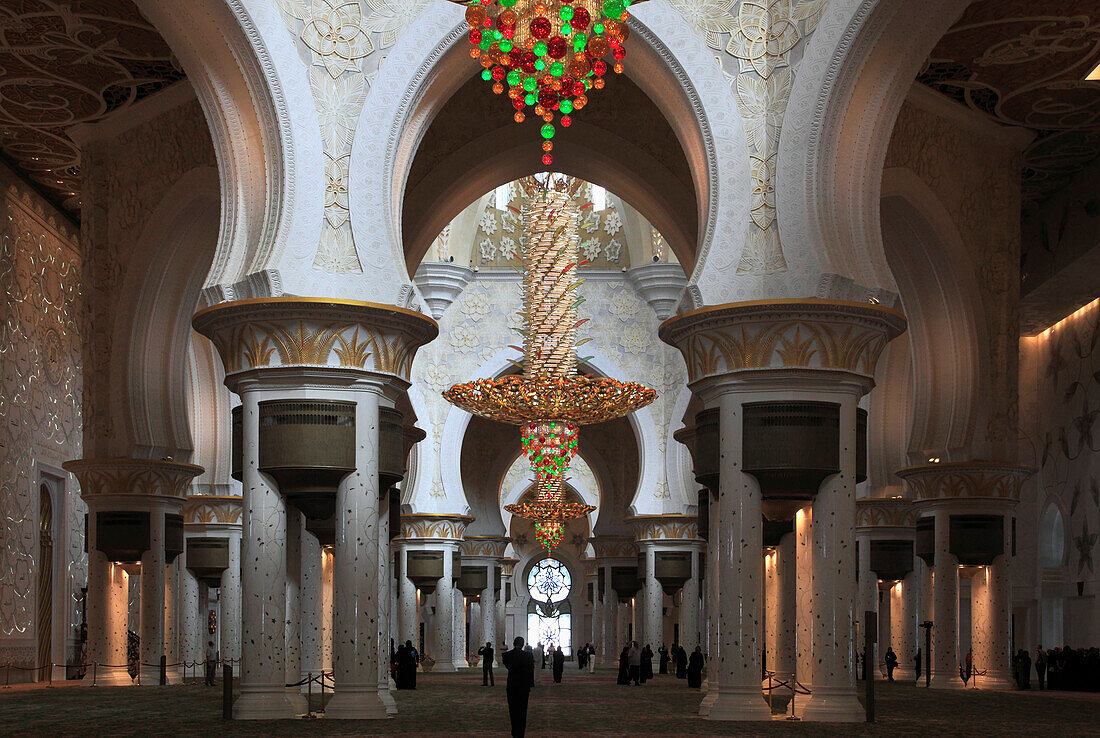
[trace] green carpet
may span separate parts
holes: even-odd
[[[829,725],[778,721],[771,723],[717,723],[700,719],[696,714],[701,695],[673,677],[663,676],[642,687],[615,686],[613,673],[590,675],[567,669],[563,685],[554,685],[548,675],[532,692],[527,735],[536,737],[597,735],[602,736],[754,735],[811,736],[883,735],[994,736],[1043,735],[1060,737],[1100,735],[1100,695],[974,691],[944,693],[906,685],[878,683],[877,724]],[[480,671],[463,673],[419,675],[418,690],[394,694],[401,714],[387,721],[344,722],[319,719],[273,722],[226,722],[221,720],[221,689],[192,684],[168,687],[99,688],[73,687],[0,689],[0,734],[16,736],[203,736],[394,735],[507,736],[508,720],[502,677],[494,689],[480,686]]]

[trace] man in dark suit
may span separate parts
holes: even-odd
[[[533,683],[534,662],[531,653],[524,650],[524,639],[517,636],[514,640],[514,649],[502,653],[502,661],[508,672],[506,687],[507,699],[511,724],[511,735],[515,738],[523,738],[525,734],[530,691]]]
[[[483,660],[482,664],[483,668],[483,686],[495,686],[494,674],[492,669],[494,662],[494,649],[490,641],[487,641],[484,647],[479,648],[477,655],[482,656]]]

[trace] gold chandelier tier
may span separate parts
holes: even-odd
[[[448,401],[467,412],[492,420],[518,425],[550,419],[589,425],[619,418],[648,405],[656,399],[656,391],[636,383],[577,375],[570,377],[529,377],[510,375],[495,379],[480,379],[453,386],[442,394]]]

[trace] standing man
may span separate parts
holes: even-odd
[[[218,659],[218,654],[214,646],[212,639],[208,644],[205,654],[205,684],[208,686],[215,686],[215,679],[216,667]]]
[[[893,674],[895,669],[898,665],[898,660],[896,654],[892,651],[892,647],[888,647],[884,659],[886,665],[888,677],[888,681],[892,682],[894,681]]]
[[[641,667],[641,650],[638,646],[637,642],[631,641],[629,645],[628,655],[629,672],[629,680],[636,686],[640,685]]]
[[[1037,647],[1034,662],[1040,691],[1044,691],[1047,669],[1046,656],[1040,643]]]
[[[565,658],[560,646],[553,650],[552,657],[553,678],[555,683],[561,683],[564,669]]]
[[[485,645],[479,649],[477,653],[483,658],[483,686],[495,686],[494,674],[492,669],[494,662],[494,650],[490,641],[487,641]]]
[[[515,738],[524,738],[526,726],[529,698],[533,680],[534,663],[532,654],[524,649],[524,638],[517,636],[514,640],[514,649],[502,653],[502,661],[508,672],[506,687],[507,700],[511,725],[511,735]]]

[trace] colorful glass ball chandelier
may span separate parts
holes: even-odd
[[[466,14],[472,57],[481,61],[483,79],[491,84],[495,93],[502,94],[507,90],[517,123],[522,123],[530,111],[542,121],[541,131],[544,166],[552,165],[553,139],[556,133],[555,120],[564,128],[572,124],[572,114],[586,106],[590,91],[603,89],[608,68],[622,74],[625,45],[630,33],[628,25],[630,0],[462,0],[467,6]]]
[[[442,393],[449,402],[477,416],[520,426],[522,448],[530,464],[536,491],[535,502],[505,506],[506,511],[534,522],[537,540],[550,551],[561,542],[566,522],[592,512],[595,507],[566,501],[565,490],[568,468],[577,451],[579,426],[618,418],[647,405],[657,397],[653,390],[638,384],[577,374],[577,329],[586,321],[577,319],[577,308],[584,299],[577,295],[577,268],[587,263],[578,260],[579,246],[578,225],[580,209],[574,201],[581,181],[550,174],[543,179],[528,177],[519,181],[528,198],[522,213],[523,227],[523,374],[458,384]]]

